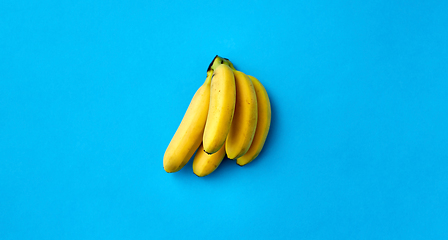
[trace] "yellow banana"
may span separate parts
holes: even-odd
[[[255,91],[254,86],[248,76],[242,72],[235,70],[233,70],[236,86],[236,103],[234,116],[229,133],[226,140],[226,152],[229,159],[234,159],[243,156],[249,149],[253,140],[257,125],[258,112],[256,92]]]
[[[258,79],[252,76],[247,76],[251,79],[254,86],[257,98],[258,108],[258,120],[255,134],[251,145],[248,151],[241,157],[237,158],[237,164],[241,166],[245,165],[253,160],[258,156],[261,151],[263,147],[270,128],[271,118],[271,107],[269,98],[267,93],[265,89]]]
[[[197,176],[202,177],[208,175],[214,171],[215,171],[222,161],[225,156],[225,144],[223,144],[223,145],[219,151],[211,155],[208,154],[204,152],[204,149],[202,143],[201,145],[196,153],[196,154],[193,161],[193,171]]]
[[[213,69],[222,63],[222,59],[216,56],[210,65],[207,71],[207,77],[202,86],[198,89],[190,103],[190,104],[181,122],[168,147],[166,150],[163,161],[164,168],[166,172],[175,172],[180,170],[190,159],[201,143],[208,112],[210,97],[210,91],[211,81],[213,74]]]
[[[202,86],[198,89],[190,103],[190,104],[184,116],[165,153],[163,162],[165,171],[168,172],[175,172],[181,169],[190,159],[201,143],[209,105],[211,74],[209,75]]]
[[[210,101],[206,123],[203,138],[203,143],[204,151],[209,154],[212,154],[221,149],[225,141],[230,128],[234,113],[236,97],[236,89],[234,76],[231,68],[225,64],[221,64],[215,68],[211,82],[210,97]]]

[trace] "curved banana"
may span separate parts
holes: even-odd
[[[208,112],[210,97],[211,80],[213,75],[213,70],[218,66],[224,62],[220,57],[216,56],[210,64],[207,70],[207,77],[202,86],[198,89],[190,103],[190,104],[182,120],[165,153],[163,163],[165,171],[170,172],[175,172],[180,170],[190,159],[201,143]]]
[[[204,152],[204,149],[202,143],[201,145],[196,153],[196,154],[193,161],[193,171],[197,176],[202,177],[208,175],[217,169],[217,168],[225,157],[225,144],[223,144],[223,145],[219,151],[214,154],[210,155]]]
[[[235,70],[233,70],[236,86],[236,103],[234,116],[229,133],[226,140],[226,152],[229,159],[234,159],[243,156],[249,149],[253,140],[257,125],[258,113],[257,98],[254,86],[248,76],[242,72]]]
[[[225,64],[221,64],[214,69],[214,73],[211,81],[210,98],[210,102],[203,138],[203,143],[204,151],[209,154],[212,154],[221,149],[225,141],[230,128],[234,113],[236,97],[236,89],[234,76],[231,68]]]
[[[269,98],[267,93],[265,89],[258,79],[252,76],[247,76],[251,79],[254,86],[257,98],[258,106],[258,120],[256,130],[252,144],[247,152],[241,157],[237,158],[237,164],[241,166],[245,165],[253,160],[258,156],[262,149],[269,131],[271,120],[271,107]]]
[[[178,171],[188,162],[201,143],[203,133],[208,111],[210,94],[211,77],[212,75],[210,71],[203,85],[198,89],[190,103],[190,104],[185,114],[164,155],[163,163],[165,171],[170,173]]]

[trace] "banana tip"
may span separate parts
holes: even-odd
[[[212,155],[212,153],[210,153],[204,150],[205,153],[209,155]]]

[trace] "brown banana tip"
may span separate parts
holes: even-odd
[[[212,155],[212,153],[210,153],[204,150],[205,153],[209,155]]]

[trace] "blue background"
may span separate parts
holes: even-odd
[[[220,1],[209,0],[190,3],[183,1],[0,1],[0,239],[304,239],[446,239],[448,235],[448,26],[447,1],[296,1],[283,4],[264,1]],[[193,174],[190,163],[178,173],[164,173],[162,162],[164,153],[194,93],[205,79],[207,66],[216,54],[231,59],[237,68],[258,78],[265,85],[272,102],[272,126],[264,149],[257,160],[243,168],[228,159],[210,176],[200,179]]]

